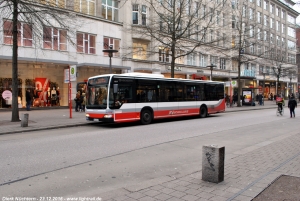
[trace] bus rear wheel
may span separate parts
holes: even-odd
[[[142,110],[140,118],[141,123],[144,125],[150,124],[152,121],[152,114],[150,110],[146,109],[144,110]]]
[[[200,117],[203,118],[207,117],[208,113],[207,115],[207,108],[205,106],[201,106],[200,109]]]

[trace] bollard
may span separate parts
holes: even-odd
[[[225,147],[218,147],[218,145],[209,145],[207,146],[203,146],[202,153],[202,180],[211,182],[216,183],[222,182],[224,179],[224,167],[225,151]]]
[[[29,114],[23,114],[23,118],[21,120],[21,127],[28,127],[28,124]]]

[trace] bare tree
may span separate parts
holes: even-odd
[[[151,47],[150,53],[151,52],[157,53],[158,48],[163,48],[166,53],[170,56],[171,73],[171,77],[174,78],[174,71],[177,60],[194,52],[200,49],[198,47],[209,47],[224,39],[221,37],[213,37],[219,29],[217,25],[217,20],[221,21],[221,18],[217,19],[220,11],[222,11],[225,6],[226,1],[212,1],[208,2],[196,0],[144,0],[151,11],[151,16],[146,23],[142,23],[145,26],[135,27],[134,32],[140,35],[138,38],[145,38],[152,42]]]
[[[7,20],[12,21],[12,25],[10,27],[8,26],[4,32],[12,32],[12,100],[12,114],[11,121],[15,122],[20,120],[19,116],[18,101],[18,37],[22,34],[30,34],[34,35],[35,39],[41,41],[44,39],[45,35],[49,35],[49,33],[45,27],[53,27],[62,29],[66,31],[64,37],[69,40],[73,44],[71,39],[74,28],[74,23],[70,23],[71,21],[75,21],[74,15],[70,17],[68,10],[62,9],[65,4],[57,4],[56,1],[51,1],[47,2],[42,0],[0,0],[0,15],[4,20],[4,24]],[[19,31],[19,27],[21,22],[26,22],[28,26],[24,27],[22,32]],[[34,47],[37,48],[38,46]]]

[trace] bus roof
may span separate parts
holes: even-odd
[[[114,76],[121,77],[144,78],[148,78],[152,79],[155,78],[163,80],[174,80],[186,82],[202,82],[219,83],[225,83],[223,82],[218,81],[204,80],[195,80],[191,79],[173,78],[167,78],[162,74],[158,74],[142,73],[138,73],[132,72],[132,73],[114,74],[104,74],[91,77],[88,79],[100,77]]]

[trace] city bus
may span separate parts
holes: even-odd
[[[157,119],[190,116],[197,116],[204,118],[211,114],[225,112],[225,104],[224,93],[225,87],[223,82],[200,80],[166,78],[161,74],[131,73],[123,74],[108,74],[91,77],[87,80],[86,103],[86,120],[95,121],[95,120],[115,123],[139,121],[143,124],[150,124],[153,120]]]

